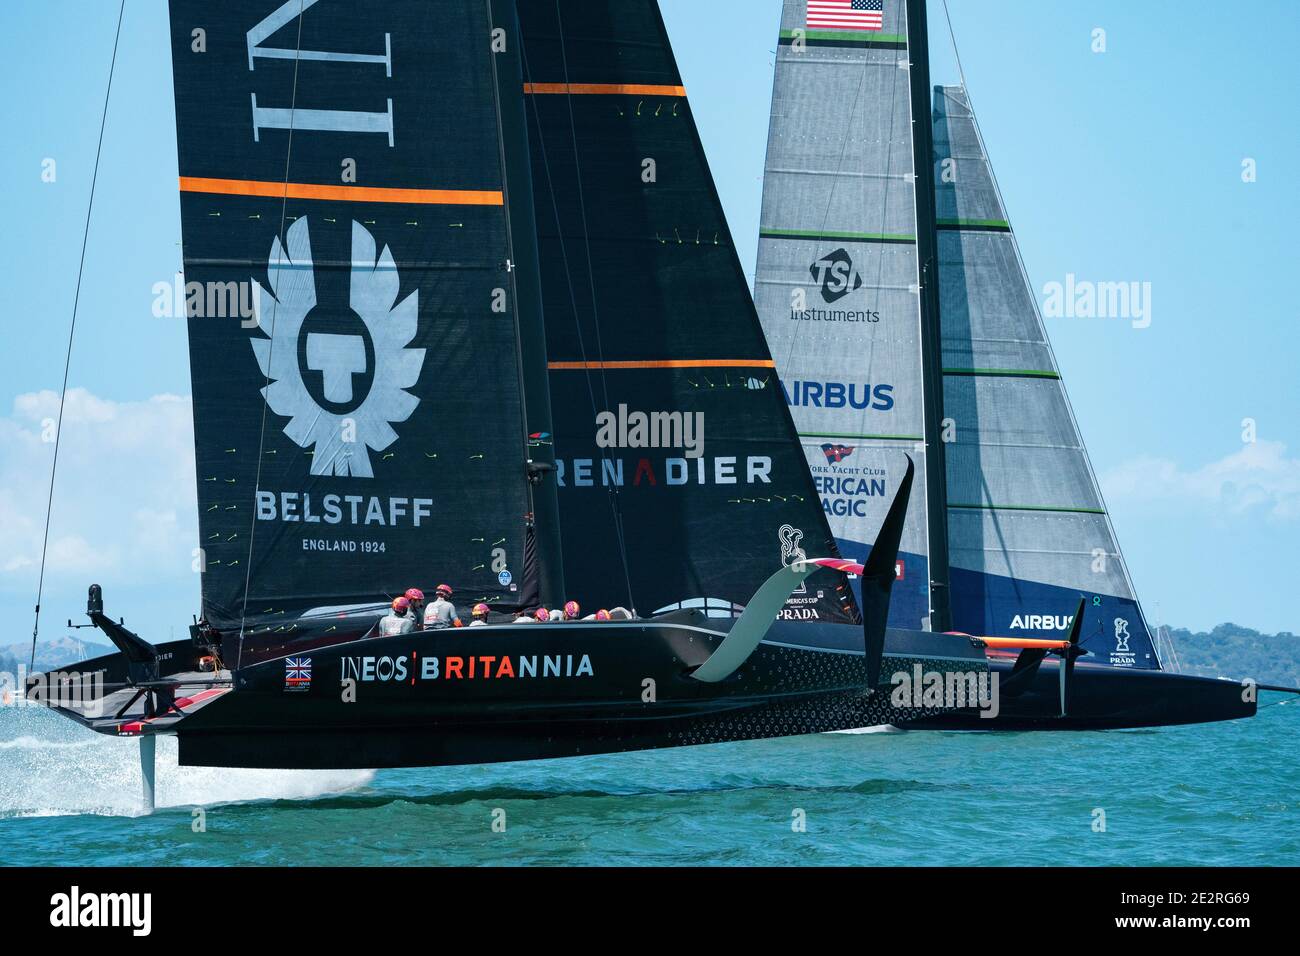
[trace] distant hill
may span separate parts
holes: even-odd
[[[1249,628],[1229,623],[1217,626],[1208,633],[1176,628],[1160,628],[1163,644],[1172,644],[1174,660],[1166,649],[1161,655],[1166,668],[1189,674],[1238,680],[1251,678],[1261,683],[1300,687],[1300,637],[1290,632],[1264,634]]]
[[[65,636],[38,642],[35,657],[35,671],[44,671],[107,654],[114,650],[111,646]],[[17,643],[0,647],[0,671],[16,673],[19,665],[27,666],[31,653],[31,643]]]

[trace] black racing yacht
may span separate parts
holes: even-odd
[[[140,738],[149,793],[156,735],[176,734],[181,764],[286,768],[395,767],[547,758],[809,733],[891,723],[972,705],[969,698],[896,694],[901,681],[987,678],[983,646],[963,636],[885,630],[912,480],[909,463],[862,563],[841,559],[806,466],[704,156],[661,18],[654,0],[563,1],[172,0],[170,7],[201,544],[202,610],[187,640],[155,645],[108,614],[102,589],[91,587],[87,613],[119,651],[29,680],[28,696],[101,733]],[[448,580],[459,602],[489,604],[495,624],[379,637],[377,625],[394,593]],[[631,609],[621,620],[515,624],[512,613],[573,599]]]
[[[784,0],[777,48],[755,292],[756,304],[820,499],[842,555],[864,554],[904,475],[904,452],[917,457],[917,486],[900,550],[889,624],[904,630],[961,631],[982,638],[1001,689],[998,712],[935,714],[905,725],[984,730],[1084,730],[1203,722],[1253,716],[1258,686],[1164,671],[1092,470],[964,83],[931,89],[925,0],[885,0],[835,12],[803,0]]]

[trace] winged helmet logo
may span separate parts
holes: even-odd
[[[308,219],[303,216],[286,232],[287,248],[277,235],[271,246],[267,275],[270,292],[257,285],[259,316],[270,323],[271,336],[251,339],[252,349],[269,384],[261,391],[271,411],[290,419],[284,433],[302,448],[314,448],[311,474],[373,478],[369,449],[378,452],[386,449],[399,437],[391,425],[409,420],[420,400],[405,390],[415,385],[423,365],[426,350],[408,347],[417,332],[418,289],[398,304],[401,277],[387,245],[377,256],[374,236],[361,224],[353,221],[351,258],[350,307],[363,322],[373,348],[373,381],[363,400],[345,413],[322,407],[308,389],[300,369],[299,344],[306,319],[317,301]],[[305,353],[308,368],[322,372],[324,397],[331,403],[354,404],[354,374],[367,371],[367,344],[358,336],[308,332]]]

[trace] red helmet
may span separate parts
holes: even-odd
[[[444,594],[450,596],[453,592],[450,586],[446,584],[439,584],[435,590],[435,593],[440,594]]]
[[[406,613],[410,606],[410,602],[406,596],[399,596],[392,601],[392,607],[393,611],[400,615]]]
[[[539,607],[534,613],[535,619],[540,622],[548,622],[550,617],[548,610],[543,607]]]
[[[580,607],[577,601],[570,600],[564,604],[564,615],[566,619],[571,620],[577,619],[580,614]]]
[[[596,612],[595,619],[598,621],[611,621],[611,616],[609,610],[601,609]]]
[[[472,610],[472,616],[476,618],[486,618],[488,615],[490,610],[487,604],[483,603],[477,603]]]
[[[419,589],[414,587],[409,589],[405,592],[405,597],[411,602],[423,602],[425,599],[424,593]]]

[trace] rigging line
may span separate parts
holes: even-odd
[[[968,108],[970,105],[970,96],[962,63],[956,40],[947,0],[943,0],[943,5],[950,38],[962,87],[967,96]],[[974,118],[973,106],[971,107],[972,121]]]
[[[537,97],[529,97],[538,134],[538,146],[557,230],[557,237],[570,303],[573,313],[577,339],[585,370],[584,379],[587,385],[593,417],[597,412],[597,405],[577,301],[569,255],[558,203],[558,197],[546,147],[546,137]],[[608,498],[610,505],[630,607],[635,607],[631,584],[629,567],[618,502],[617,488],[611,487]],[[526,45],[521,40],[521,58],[526,76],[531,77]],[[602,382],[608,403],[607,386],[602,370]],[[577,146],[575,134],[573,143],[576,157]]]
[[[115,35],[96,151],[82,244],[60,396],[48,493],[38,585],[29,669],[34,669],[34,658],[37,640],[52,511],[53,497],[73,343],[89,233],[107,115],[126,0],[121,0]]]
[[[287,212],[288,186],[290,177],[292,144],[294,129],[297,91],[305,0],[299,0],[298,23],[285,167],[284,192],[277,238],[284,236],[284,224]],[[257,520],[254,512],[250,527],[248,555],[245,572],[245,583],[242,601],[240,627],[235,670],[238,671],[242,661],[242,652],[244,640],[249,589],[251,585],[251,573]],[[259,491],[264,457],[264,443],[269,399],[262,404],[254,495]],[[271,311],[270,344],[268,348],[266,371],[266,393],[270,390],[275,338],[275,325],[278,302],[277,296]],[[285,254],[285,242],[280,239],[280,254],[275,265],[278,272]]]
[[[1100,505],[1104,512],[1104,520],[1117,556],[1123,576],[1144,628],[1150,635],[1150,628],[1126,563],[1123,558],[1108,508],[1089,455],[1083,442],[1082,433],[1067,391],[1062,380],[1060,388],[1070,421],[1079,440],[1080,452]],[[947,0],[942,0],[951,43],[972,124],[985,165],[1004,219],[1010,221],[1005,199],[982,133],[962,64]],[[1059,371],[1060,366],[1033,293],[1033,286],[1013,229],[1011,229],[1012,246],[1023,282],[1029,291],[1035,316],[1043,332],[1044,344],[1055,368]],[[1157,663],[1164,667],[1156,650]]]

